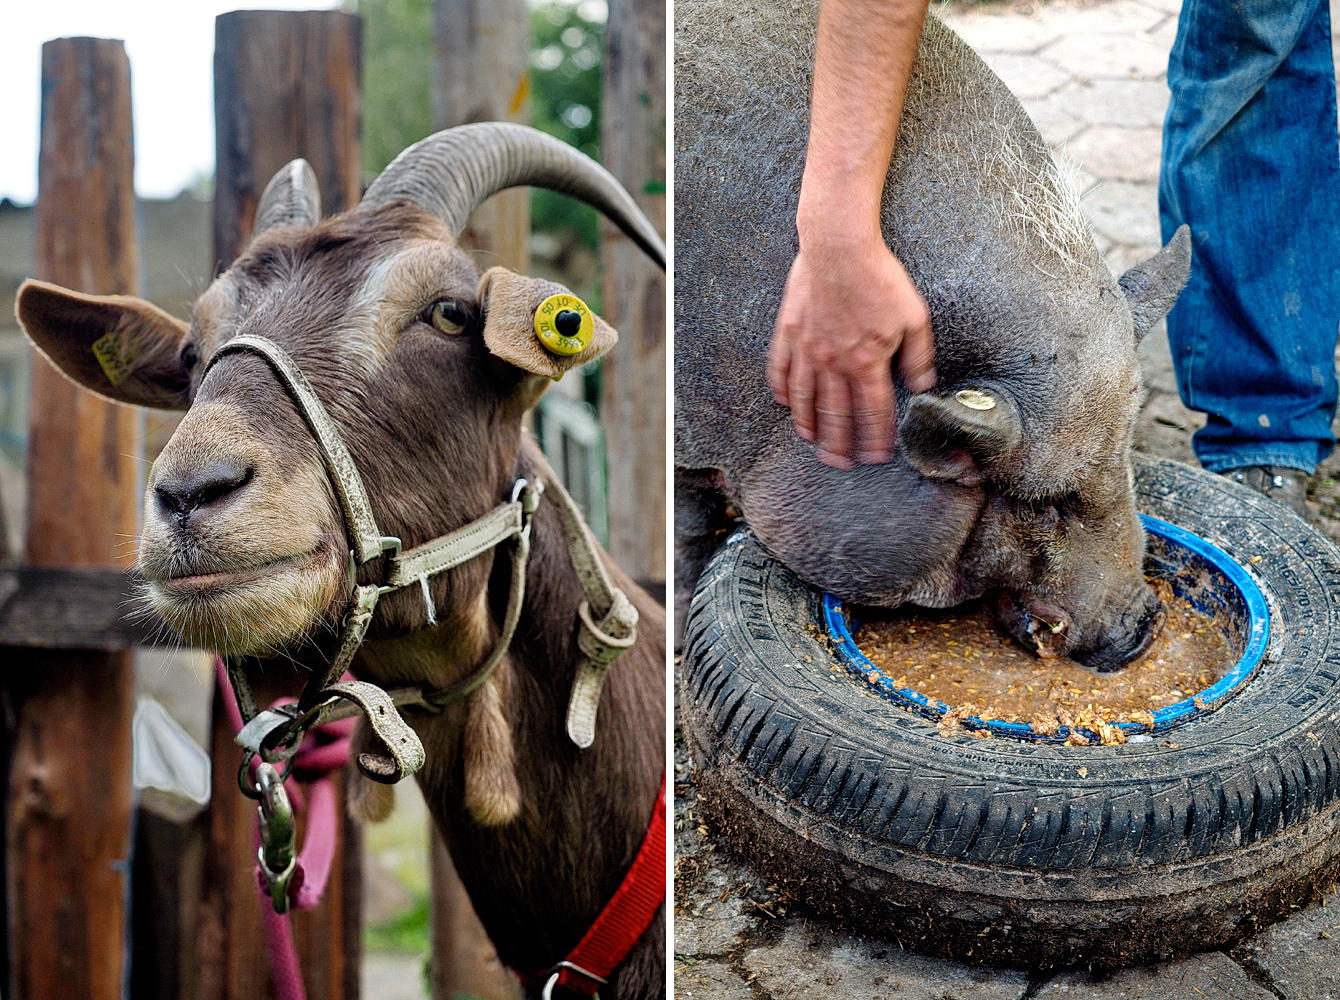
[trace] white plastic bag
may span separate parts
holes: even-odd
[[[135,788],[142,792],[142,805],[170,819],[184,821],[199,813],[209,801],[211,792],[211,769],[208,755],[158,701],[148,696],[140,695],[133,721],[133,753],[132,778]]]

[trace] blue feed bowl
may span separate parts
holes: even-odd
[[[1269,613],[1264,595],[1253,577],[1218,547],[1176,525],[1145,515],[1140,516],[1147,533],[1146,573],[1168,581],[1176,595],[1209,616],[1232,622],[1243,651],[1231,670],[1210,687],[1154,712],[1153,727],[1134,722],[1116,723],[1128,736],[1165,731],[1222,706],[1248,683],[1261,662],[1269,640]],[[860,621],[848,622],[841,600],[827,592],[823,598],[824,617],[840,658],[851,672],[891,702],[937,720],[954,708],[910,688],[900,688],[859,650],[852,636]],[[961,721],[967,728],[989,730],[993,735],[1043,742],[1064,742],[1071,731],[1063,726],[1050,736],[1040,736],[1025,723],[1011,723],[970,717]],[[1093,741],[1099,737],[1088,729],[1075,730]]]

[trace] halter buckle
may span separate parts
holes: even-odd
[[[389,552],[393,560],[401,554],[403,544],[401,538],[394,536],[380,536],[379,541],[380,551],[383,557]],[[349,577],[351,595],[359,585],[357,581],[357,572],[359,565],[354,549],[349,549]],[[389,592],[395,588],[384,586],[378,586],[379,595]]]

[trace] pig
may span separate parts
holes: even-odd
[[[680,0],[676,7],[675,249],[675,611],[680,636],[694,583],[732,516],[738,512],[770,553],[810,584],[861,605],[946,607],[983,596],[994,603],[1004,629],[1039,656],[1068,656],[1099,671],[1116,670],[1146,650],[1162,623],[1164,611],[1142,574],[1145,538],[1136,510],[1130,461],[1133,429],[1144,394],[1136,345],[1170,308],[1188,277],[1192,244],[1184,226],[1163,249],[1116,280],[1104,265],[1081,210],[1072,167],[1054,158],[1018,101],[966,44],[932,15],[925,22],[882,199],[881,231],[930,308],[938,384],[915,395],[896,377],[896,448],[890,462],[843,471],[821,464],[766,385],[766,353],[797,241],[795,218],[806,147],[817,4]]]

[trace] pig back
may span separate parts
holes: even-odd
[[[795,216],[805,155],[817,2],[779,3],[681,0],[676,5],[675,243],[676,452],[679,465],[743,471],[790,433],[788,411],[772,401],[766,383],[766,350],[797,243]],[[1094,285],[1111,286],[1108,305],[1121,300],[1089,234],[1072,182],[1057,165],[1016,99],[960,38],[929,15],[914,67],[882,203],[882,231],[931,308],[941,387],[972,377],[1030,382],[1024,408],[1041,417],[1064,410],[1052,396],[1071,380],[1020,369],[1021,358],[1085,367],[1085,354],[1111,354],[1112,344],[1099,344],[1111,322],[1085,322],[1087,304],[1103,298]],[[1123,349],[1134,360],[1133,341]],[[1075,340],[1082,327],[1087,345]]]

